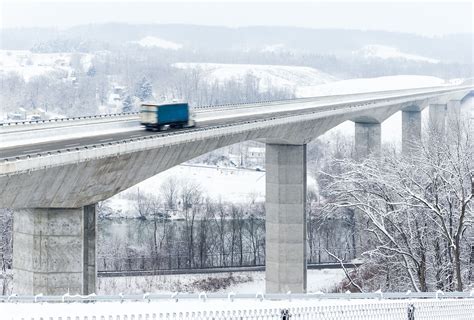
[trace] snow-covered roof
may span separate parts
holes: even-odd
[[[265,153],[265,148],[255,147],[249,147],[248,150],[248,152],[253,153]]]
[[[135,43],[143,47],[153,47],[160,48],[164,49],[177,50],[182,48],[182,44],[181,44],[167,40],[152,36],[148,36],[143,38],[138,41],[134,41],[131,43]]]

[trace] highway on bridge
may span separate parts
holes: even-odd
[[[418,95],[452,89],[448,87],[432,87],[419,89],[398,90],[358,94],[354,94],[297,99],[246,104],[213,106],[196,108],[196,128],[173,129],[157,132],[145,131],[138,123],[138,118],[129,121],[136,123],[136,128],[128,131],[103,134],[97,133],[90,136],[63,139],[57,135],[52,135],[50,141],[30,144],[0,148],[0,159],[12,159],[51,152],[63,149],[74,149],[78,147],[106,144],[114,142],[151,136],[165,136],[230,125],[237,125],[243,122],[264,120],[268,119],[289,117],[297,115],[318,113],[330,111],[339,111],[350,108],[367,106]],[[88,124],[79,124],[84,130],[88,130]],[[47,130],[54,131],[54,127],[48,127]],[[71,126],[74,126],[74,121],[70,121]],[[65,123],[59,122],[62,127]]]

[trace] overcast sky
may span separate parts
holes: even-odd
[[[65,27],[82,24],[113,22],[142,23],[176,23],[230,26],[268,25],[295,26],[315,28],[334,28],[395,31],[432,35],[473,32],[473,2],[468,2],[368,2],[289,2],[243,2],[239,3],[226,1],[220,2],[189,2],[185,3],[167,2],[114,2],[110,1],[84,2],[74,2],[66,0],[59,2],[47,2],[27,0],[0,0],[2,12],[2,28],[19,27]]]

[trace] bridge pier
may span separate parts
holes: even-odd
[[[418,147],[421,140],[421,111],[402,111],[402,153],[407,154],[411,153]]]
[[[355,159],[360,160],[368,156],[373,153],[379,153],[381,149],[381,123],[371,123],[355,122]]]
[[[266,276],[266,293],[285,293],[289,291],[296,293],[306,293],[306,216],[305,212],[306,198],[306,145],[294,145],[266,144]]]
[[[447,104],[447,106],[446,115],[449,128],[451,128],[452,123],[453,124],[457,125],[459,118],[461,114],[462,102],[461,100],[449,100]]]
[[[13,292],[19,294],[31,294],[58,295],[67,293],[76,294],[87,294],[95,292],[96,278],[96,219],[95,204],[83,207],[62,209],[51,208],[21,209],[14,212],[13,233]]]

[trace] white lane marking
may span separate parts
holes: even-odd
[[[41,151],[41,149],[31,149],[33,150],[28,150],[21,152],[24,153],[30,153],[34,152]]]
[[[80,143],[73,143],[75,144],[70,144],[64,146],[66,147],[71,147],[80,145]]]
[[[100,140],[98,141],[103,142],[113,140],[113,138],[109,138]]]

